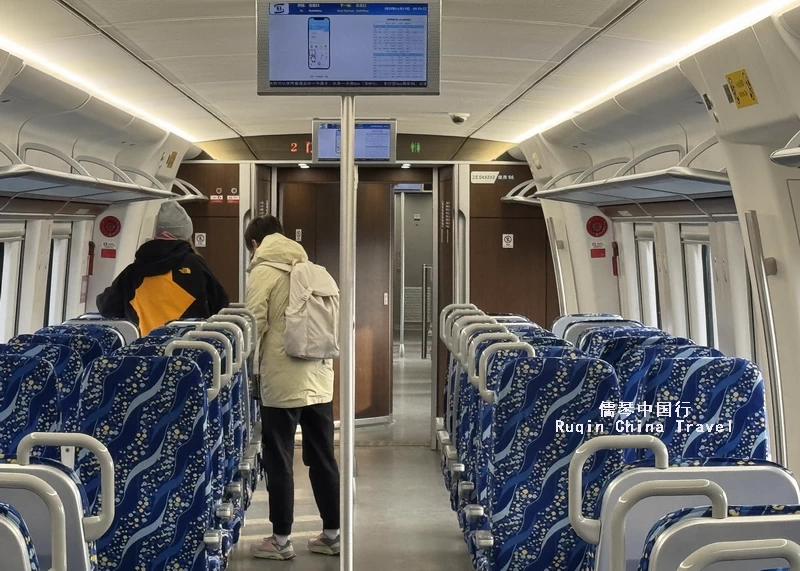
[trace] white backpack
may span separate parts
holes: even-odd
[[[300,262],[292,265],[269,263],[264,264],[290,273],[290,289],[288,306],[285,314],[286,326],[284,337],[284,350],[288,356],[309,360],[335,359],[339,357],[340,296],[337,284],[324,267],[308,262]]]

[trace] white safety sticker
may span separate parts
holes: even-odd
[[[505,249],[513,249],[514,247],[514,235],[512,234],[503,234],[502,241],[502,247]]]
[[[207,247],[207,233],[195,233],[195,248],[203,248]]]

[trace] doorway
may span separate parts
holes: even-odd
[[[399,184],[394,186],[394,281],[393,285],[394,301],[393,321],[394,335],[394,372],[395,378],[393,394],[395,429],[394,440],[409,445],[427,445],[430,439],[431,387],[430,383],[431,307],[433,256],[433,193],[422,184]]]

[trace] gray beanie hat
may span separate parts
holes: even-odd
[[[193,233],[193,224],[191,219],[181,205],[174,201],[166,201],[160,208],[156,221],[155,234],[156,236],[164,232],[168,232],[180,240],[191,241]]]

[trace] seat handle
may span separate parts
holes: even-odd
[[[481,396],[486,403],[495,403],[496,393],[487,389],[487,375],[489,358],[496,353],[503,350],[519,350],[523,351],[530,357],[535,357],[535,348],[528,343],[520,342],[511,342],[509,343],[501,343],[490,346],[482,353],[479,363],[478,376],[479,383],[478,388]]]
[[[679,567],[679,571],[700,571],[712,564],[725,561],[734,561],[772,559],[785,559],[789,564],[791,569],[800,569],[800,546],[792,540],[782,539],[766,539],[743,541],[717,542],[700,548],[684,560]]]
[[[0,473],[0,488],[13,489],[21,489],[29,491],[40,497],[46,505],[50,514],[51,522],[51,566],[50,571],[67,571],[66,515],[63,503],[54,489],[42,479],[31,474],[5,473]]]
[[[482,333],[474,338],[470,344],[468,354],[468,361],[469,365],[468,372],[470,382],[474,387],[478,388],[480,383],[477,371],[478,366],[475,362],[478,348],[480,347],[480,344],[486,341],[519,342],[519,337],[505,330],[498,332],[490,332]]]
[[[478,308],[472,304],[450,304],[442,309],[439,318],[439,334],[442,341],[446,343],[445,336],[445,327],[446,321],[450,314],[452,312],[456,310],[477,310]]]
[[[663,442],[651,435],[618,435],[614,436],[601,436],[595,437],[582,444],[575,452],[569,466],[568,481],[568,511],[570,524],[579,536],[586,541],[595,545],[599,545],[601,532],[601,524],[599,520],[584,517],[582,512],[583,492],[583,468],[588,459],[597,452],[603,450],[628,449],[650,449],[655,455],[655,467],[659,469],[667,469],[669,464],[669,457],[667,449]]]
[[[87,541],[96,541],[106,533],[113,523],[115,516],[115,472],[114,463],[110,453],[104,444],[89,435],[74,433],[52,433],[34,432],[23,437],[17,448],[17,460],[20,465],[25,466],[30,465],[32,448],[39,446],[68,446],[84,448],[92,452],[98,460],[101,480],[100,493],[102,506],[97,516],[90,516],[83,519],[85,537]]]
[[[232,382],[234,365],[233,354],[233,346],[229,338],[222,333],[215,331],[206,331],[194,330],[186,333],[183,338],[192,340],[213,339],[219,340],[225,346],[226,356],[226,373],[221,374],[220,381],[221,386],[227,386]]]
[[[728,503],[726,494],[720,485],[707,479],[689,479],[685,480],[653,481],[643,482],[635,485],[621,495],[617,503],[612,507],[610,523],[611,529],[611,536],[610,556],[612,569],[625,569],[625,527],[627,515],[636,504],[649,497],[704,496],[711,500],[712,506],[712,516],[716,519],[723,519],[727,517]]]

